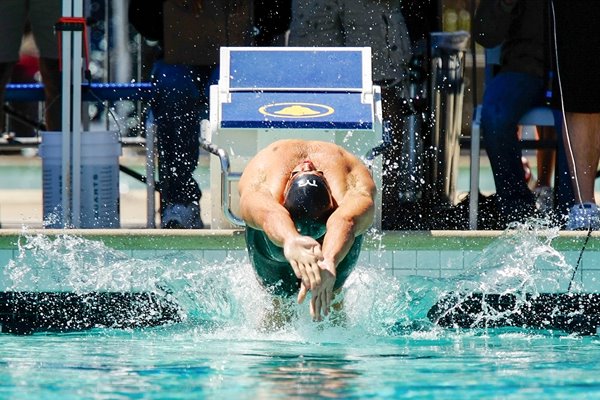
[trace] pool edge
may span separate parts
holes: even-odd
[[[51,237],[56,237],[66,235],[101,241],[108,246],[117,249],[155,250],[159,249],[178,250],[224,250],[245,249],[244,229],[216,230],[171,230],[149,229],[0,229],[0,249],[17,249],[20,238],[41,235]],[[482,250],[503,235],[511,235],[512,231],[385,231],[368,234],[363,246],[364,250]],[[581,250],[588,232],[570,231],[562,231],[552,241],[552,245],[555,249],[563,251]],[[587,250],[600,251],[600,232],[592,232],[586,246]]]

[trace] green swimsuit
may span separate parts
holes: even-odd
[[[250,227],[246,227],[246,240],[249,256],[260,282],[276,295],[285,296],[292,296],[298,293],[301,281],[296,277],[291,266],[285,257],[283,252],[283,248],[277,246],[270,241],[264,232]],[[358,260],[363,239],[362,235],[356,237],[353,244],[345,258],[340,262],[336,270],[336,278],[334,289],[340,288],[344,283],[354,268]]]

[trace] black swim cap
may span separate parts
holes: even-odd
[[[299,233],[303,235],[312,237],[316,239],[321,237],[325,234],[327,217],[333,212],[333,201],[329,186],[325,178],[320,173],[306,172],[302,172],[291,178],[287,191],[284,195],[284,206],[288,211]]]

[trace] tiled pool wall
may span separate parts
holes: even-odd
[[[396,277],[417,276],[436,278],[448,278],[464,272],[485,249],[498,239],[502,232],[486,231],[395,231],[369,236],[365,241],[359,262],[379,266],[391,275]],[[181,252],[211,262],[224,260],[229,257],[236,259],[247,259],[243,231],[235,230],[173,231],[161,230],[30,230],[25,233],[17,230],[0,230],[0,268],[6,267],[10,260],[18,257],[18,242],[26,240],[26,236],[45,235],[51,238],[61,235],[72,235],[95,241],[99,241],[136,259],[151,259],[166,253]],[[585,246],[575,280],[581,284],[580,289],[586,292],[600,292],[600,234],[593,232]],[[576,265],[586,238],[586,232],[562,232],[552,242],[552,247],[559,251],[570,265]],[[535,266],[541,271],[555,272],[556,267],[539,259]],[[565,277],[564,285],[566,289],[570,277]],[[539,289],[544,291],[543,282]]]

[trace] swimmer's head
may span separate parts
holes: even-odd
[[[311,161],[305,161],[294,168],[292,172],[284,193],[284,206],[288,211],[297,229],[300,234],[318,239],[325,234],[327,218],[330,216],[334,209],[334,203],[329,186],[322,172],[316,169]]]

